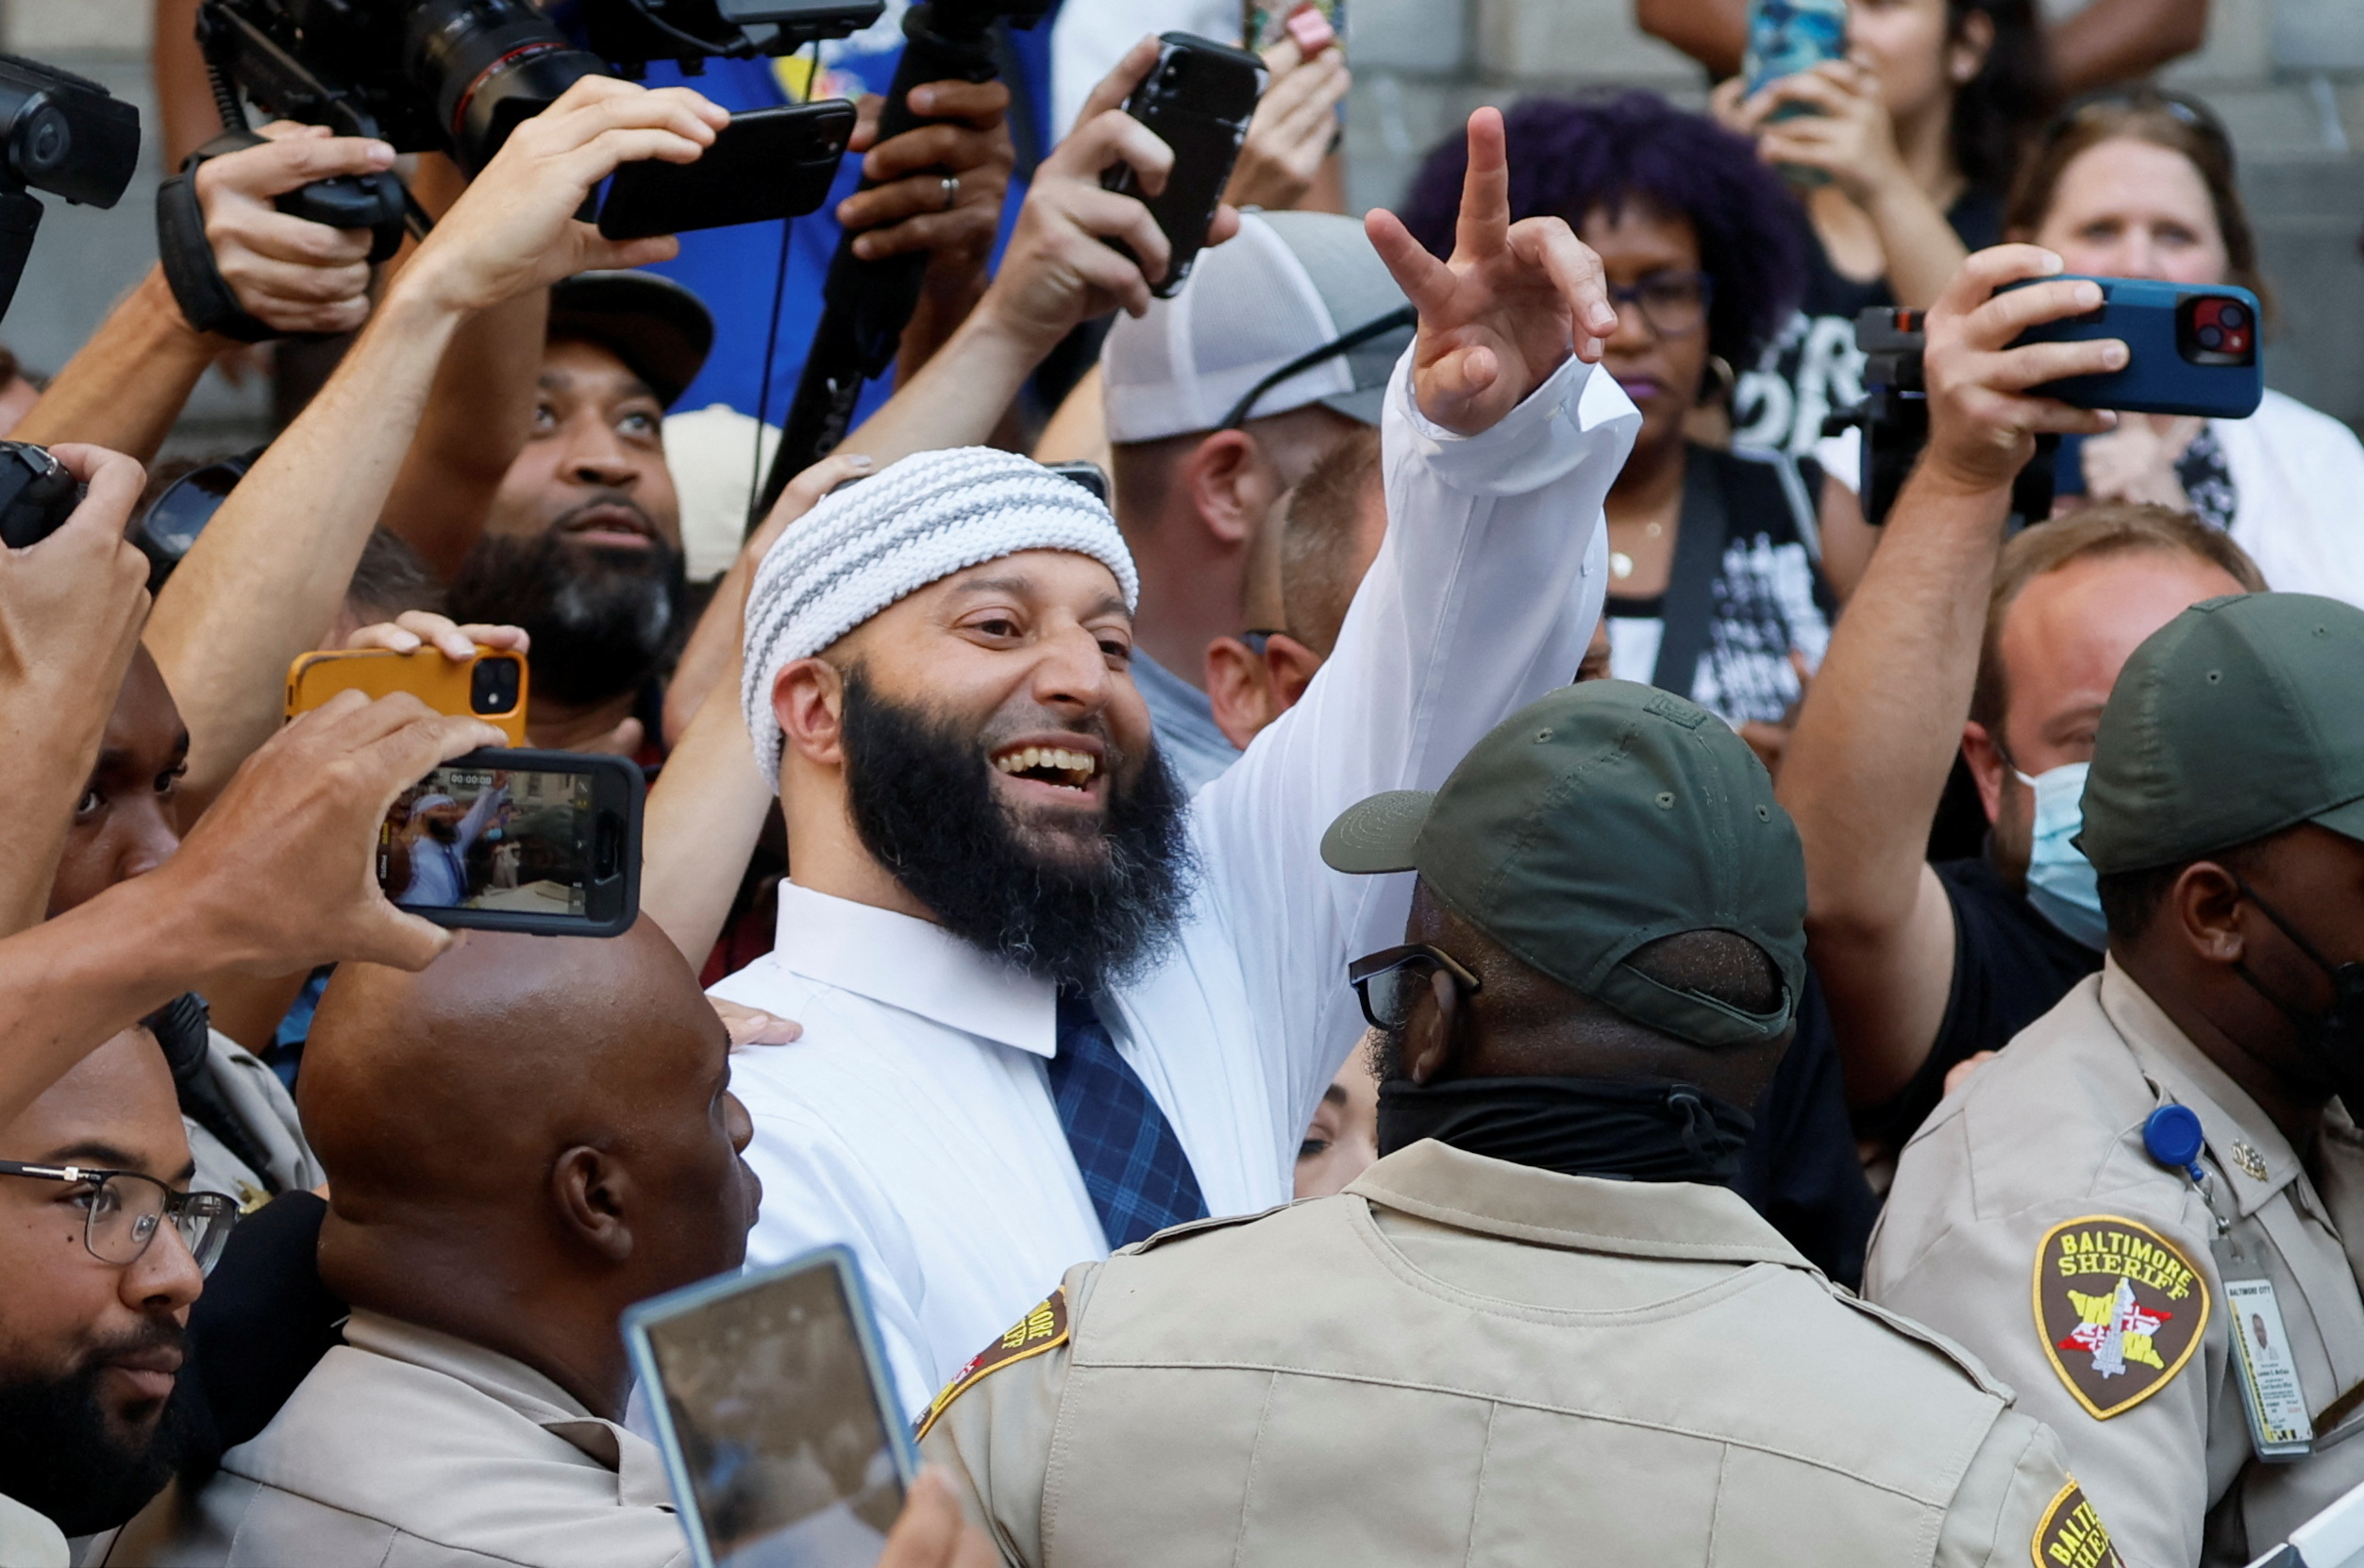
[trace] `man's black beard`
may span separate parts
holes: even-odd
[[[190,1374],[184,1371],[145,1438],[128,1449],[103,1411],[95,1387],[107,1358],[124,1351],[184,1343],[178,1326],[165,1325],[99,1351],[74,1373],[53,1380],[0,1382],[0,1492],[50,1519],[68,1537],[86,1535],[125,1524],[160,1492],[180,1460],[192,1429]]]
[[[851,813],[863,845],[952,933],[1030,975],[1088,993],[1135,977],[1165,952],[1189,897],[1193,868],[1185,830],[1186,803],[1160,754],[1152,747],[1130,783],[1120,783],[1123,758],[1111,746],[1102,763],[1111,784],[1099,859],[1081,865],[1030,849],[996,793],[979,733],[881,698],[852,669],[845,680],[844,740]]]
[[[686,592],[683,556],[659,539],[643,551],[602,549],[577,543],[555,525],[536,539],[482,536],[471,551],[447,596],[455,621],[514,625],[529,632],[531,693],[575,708],[593,707],[639,691],[676,653]]]

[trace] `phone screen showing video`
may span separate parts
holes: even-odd
[[[646,1334],[679,1453],[716,1568],[867,1568],[876,1563],[903,1501],[903,1489],[869,1366],[836,1268],[816,1265],[762,1280],[647,1324]]]
[[[463,909],[562,916],[585,915],[594,826],[593,779],[583,773],[441,767],[399,797],[382,823],[377,865],[379,883],[393,902],[412,909]]]

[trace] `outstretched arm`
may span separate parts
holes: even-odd
[[[1384,211],[1369,217],[1369,237],[1419,312],[1418,335],[1390,385],[1383,425],[1388,534],[1351,605],[1334,652],[1299,704],[1257,738],[1242,760],[1199,794],[1193,814],[1211,892],[1237,924],[1256,928],[1240,942],[1270,1071],[1286,1076],[1274,1148],[1284,1168],[1314,1106],[1361,1031],[1343,965],[1361,952],[1400,941],[1408,886],[1339,876],[1320,867],[1318,840],[1340,810],[1383,790],[1433,789],[1483,734],[1519,707],[1573,677],[1601,603],[1605,563],[1599,525],[1601,501],[1629,449],[1639,417],[1614,381],[1589,373],[1614,325],[1598,259],[1558,218],[1509,222],[1508,174],[1501,115],[1488,108],[1470,117],[1470,163],[1453,258],[1434,260]]]
[[[1828,994],[1851,1101],[1864,1107],[1887,1101],[1909,1082],[1936,1042],[1950,996],[1956,936],[1950,900],[1923,857],[1928,832],[1969,713],[1989,592],[2014,477],[2033,451],[2036,431],[2100,431],[2110,418],[2026,394],[2028,386],[2123,362],[2124,345],[2114,341],[2007,347],[2027,326],[2098,306],[2094,284],[2054,282],[1997,294],[2000,284],[2059,272],[2059,258],[2029,246],[2004,246],[1970,257],[1926,320],[1931,440],[1903,492],[1803,704],[1786,756],[1777,793],[1796,821],[1805,849],[1811,952]]]
[[[572,216],[590,189],[630,158],[693,161],[726,117],[718,108],[682,88],[650,92],[609,77],[587,77],[519,129],[418,249],[328,384],[231,494],[165,587],[146,638],[192,727],[188,794],[205,800],[277,725],[288,662],[325,639],[419,423],[445,350],[463,319],[588,267],[627,267],[666,259],[677,248],[670,239],[611,242]]]
[[[2140,77],[2180,57],[2199,49],[2206,39],[2209,0],[2094,0],[2075,14],[2049,25],[2046,35],[2054,86],[2063,98]]]

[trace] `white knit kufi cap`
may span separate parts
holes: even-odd
[[[1093,557],[1115,575],[1129,609],[1137,604],[1139,578],[1110,510],[1082,487],[1029,459],[994,448],[971,447],[917,453],[830,495],[784,531],[757,571],[746,607],[742,703],[759,768],[776,792],[783,737],[771,705],[774,682],[785,664],[818,653],[886,608],[923,587],[973,565],[1026,550],[1063,550]]]

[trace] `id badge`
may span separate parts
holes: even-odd
[[[2237,1277],[2237,1274],[2255,1274],[2221,1235],[2212,1243],[2232,1330],[2235,1369],[2242,1390],[2244,1410],[2257,1458],[2264,1462],[2290,1462],[2313,1452],[2314,1430],[2272,1280],[2263,1276]]]

